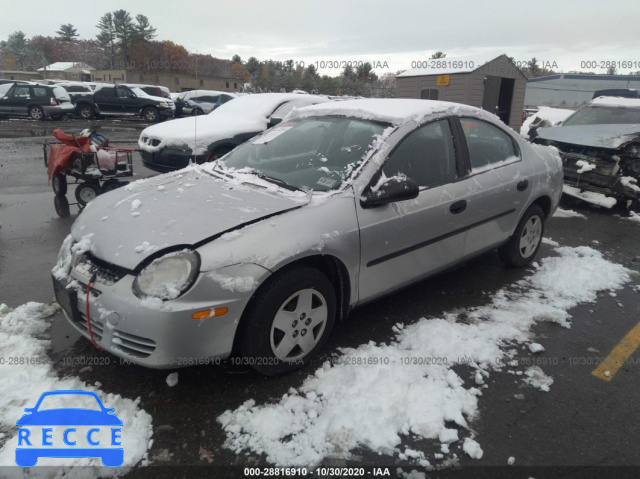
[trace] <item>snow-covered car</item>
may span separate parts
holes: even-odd
[[[9,116],[27,116],[35,120],[44,120],[48,118],[57,119],[74,112],[74,106],[69,95],[65,89],[59,86],[28,82],[30,83],[8,83],[0,85],[0,117]]]
[[[533,260],[541,244],[545,221],[556,210],[562,191],[562,163],[555,149],[526,143],[495,116],[477,108],[445,102],[402,99],[367,99],[324,103],[292,111],[286,119],[215,162],[138,181],[94,199],[79,216],[63,244],[53,274],[57,299],[72,326],[105,350],[143,366],[162,368],[211,363],[211,358],[227,358],[235,350],[245,363],[268,375],[284,373],[304,365],[322,349],[336,320],[345,318],[351,309],[497,247],[501,259],[510,266],[525,266]]]
[[[212,90],[194,90],[183,92],[176,100],[176,116],[186,116],[207,114],[228,101],[236,97],[236,94],[232,93]]]
[[[628,209],[636,212],[640,211],[640,99],[634,99],[615,97],[599,97],[589,103],[562,122],[560,126],[548,128],[539,128],[537,142],[554,146],[558,148],[563,159],[565,181],[566,185],[565,193],[599,205],[611,207],[618,201],[624,202]]]
[[[186,167],[192,160],[202,163],[220,158],[237,146],[281,121],[283,117],[293,109],[330,101],[328,98],[322,96],[273,93],[246,95],[225,103],[208,115],[179,119],[166,124],[151,126],[142,131],[138,143],[144,164],[147,168],[161,172],[171,171]]]
[[[182,107],[182,114],[186,116],[191,116],[208,114],[223,104],[237,97],[234,93],[217,92],[214,94],[204,94],[192,96],[185,100]]]
[[[557,126],[558,125],[569,116],[575,112],[575,110],[562,109],[549,107],[540,107],[540,108],[527,117],[522,126],[520,132],[525,139],[533,140],[537,135],[537,129],[543,127]]]

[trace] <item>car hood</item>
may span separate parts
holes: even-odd
[[[310,196],[304,193],[287,191],[249,174],[223,180],[211,173],[211,165],[203,166],[191,166],[183,170],[138,181],[98,197],[85,208],[72,227],[72,235],[76,241],[81,242],[98,258],[128,269],[133,270],[148,257],[164,249],[182,245],[199,246],[226,232],[277,214],[300,207],[309,202]]]
[[[145,129],[141,134],[138,144],[141,149],[150,152],[158,151],[165,147],[176,146],[189,148],[197,155],[205,153],[209,145],[217,141],[244,133],[261,132],[267,128],[268,122],[265,117],[242,117],[227,115],[205,115],[173,120],[169,122],[153,125]]]
[[[585,125],[563,126],[544,128],[539,128],[537,131],[539,137],[546,140],[585,146],[610,149],[617,149],[640,136],[640,124],[631,125],[627,124],[604,124],[602,125]]]

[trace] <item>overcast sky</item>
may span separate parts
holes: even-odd
[[[584,62],[626,61],[633,62],[631,68],[618,68],[618,73],[640,70],[640,54],[638,30],[640,2],[624,0],[585,0],[569,2],[552,1],[476,0],[443,1],[423,0],[300,0],[232,1],[184,0],[167,2],[160,0],[104,0],[97,2],[82,0],[0,0],[0,40],[19,29],[29,37],[36,35],[53,36],[61,24],[73,23],[82,39],[94,38],[98,32],[95,26],[102,14],[119,9],[147,16],[157,31],[157,40],[170,40],[183,45],[190,51],[228,59],[237,53],[245,60],[250,57],[311,63],[323,61],[371,61],[379,75],[410,68],[413,61],[425,60],[436,50],[444,51],[449,58],[490,53],[504,53],[522,62],[535,56],[540,62],[549,62],[556,71],[587,70],[605,74],[605,68],[585,68]],[[323,69],[323,73],[339,74],[340,70]]]

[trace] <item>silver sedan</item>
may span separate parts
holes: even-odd
[[[126,360],[150,367],[165,368],[214,363],[233,354],[267,375],[284,373],[304,365],[322,349],[336,320],[344,319],[353,308],[495,248],[506,265],[520,267],[532,262],[541,243],[545,220],[556,210],[562,190],[562,165],[556,149],[526,143],[496,117],[478,109],[457,104],[420,100],[360,100],[325,103],[293,111],[283,122],[242,145],[218,161],[139,181],[96,198],[79,216],[61,250],[53,275],[57,299],[72,325],[95,344]]]

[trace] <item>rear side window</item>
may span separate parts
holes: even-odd
[[[33,87],[32,89],[34,97],[38,97],[42,98],[43,97],[47,97],[48,95],[47,89],[43,87]]]
[[[473,118],[460,118],[460,120],[468,146],[472,173],[476,173],[519,160],[519,152],[515,143],[512,137],[498,128],[484,121]]]
[[[4,97],[6,95],[13,85],[12,83],[8,83],[6,84],[0,84],[0,97]]]
[[[114,87],[105,87],[98,90],[94,94],[99,97],[115,97],[115,91]]]

